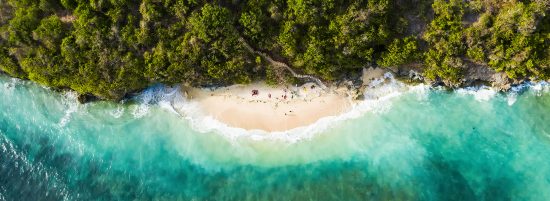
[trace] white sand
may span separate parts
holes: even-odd
[[[182,88],[187,94],[188,99],[192,101],[197,101],[204,112],[218,120],[231,126],[243,128],[248,130],[253,129],[258,129],[268,131],[282,131],[311,124],[323,117],[338,115],[349,110],[352,104],[351,99],[341,90],[324,90],[312,83],[308,83],[302,86],[284,86],[272,87],[262,83],[247,85],[237,85],[221,88],[214,90],[186,87]],[[259,94],[252,97],[252,90],[257,89]],[[316,87],[311,88],[312,84]]]

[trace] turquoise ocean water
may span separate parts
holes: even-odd
[[[382,82],[365,95],[367,100],[342,116],[326,118],[314,125],[281,133],[266,133],[229,128],[208,117],[201,116],[193,104],[182,100],[177,89],[155,86],[145,91],[134,98],[120,103],[98,102],[81,105],[77,103],[75,94],[68,92],[56,92],[29,82],[0,76],[0,200],[311,200],[550,200],[550,92],[548,84],[542,83],[521,86],[506,94],[498,93],[486,88],[462,89],[453,92],[421,86],[405,86],[393,80]]]

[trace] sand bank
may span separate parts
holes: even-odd
[[[182,88],[190,101],[196,101],[203,111],[214,118],[231,126],[243,128],[248,130],[257,129],[268,131],[283,131],[311,124],[324,117],[338,115],[349,110],[353,104],[351,98],[342,90],[331,89],[325,90],[313,83],[307,83],[301,86],[269,86],[264,83],[257,83],[248,85],[237,85],[214,89],[203,89],[187,87]],[[253,94],[253,90],[257,90],[257,94]]]

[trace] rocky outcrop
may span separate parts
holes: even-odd
[[[83,104],[94,101],[98,99],[97,97],[91,94],[79,94],[77,98],[78,102],[82,104]]]
[[[406,65],[390,67],[386,68],[374,67],[365,68],[363,74],[363,86],[357,89],[361,92],[367,84],[373,79],[381,76],[385,72],[392,72],[400,81],[411,83],[415,82],[418,83],[420,82],[428,84],[432,86],[445,86],[451,88],[455,88],[477,86],[490,86],[501,91],[508,91],[512,86],[523,83],[526,80],[517,80],[511,79],[503,72],[497,72],[485,64],[481,64],[470,61],[466,61],[463,70],[463,78],[457,83],[453,83],[440,79],[432,80],[426,79],[423,75],[423,67],[421,63],[415,63]]]
[[[510,89],[512,85],[512,82],[504,72],[497,72],[493,74],[491,78],[491,86],[501,91],[506,91]]]
[[[432,82],[430,81],[425,79],[423,75],[423,69],[422,64],[418,63],[413,63],[405,65],[392,67],[385,68],[388,70],[393,73],[401,80],[407,82]]]
[[[464,77],[461,81],[461,86],[470,86],[485,85],[489,85],[493,82],[493,77],[496,73],[494,70],[485,65],[478,64],[473,62],[466,62],[466,64],[463,70],[464,76]]]
[[[497,72],[491,68],[486,65],[482,64],[475,63],[467,60],[464,71],[464,77],[462,81],[462,85],[463,87],[484,85],[492,87],[501,91],[506,91],[510,89],[513,85],[522,83],[525,80],[515,80],[511,79],[503,72]]]

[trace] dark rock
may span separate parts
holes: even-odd
[[[436,80],[429,83],[431,87],[448,86],[444,83],[446,82],[444,82],[439,79]]]
[[[490,81],[486,80],[477,79],[472,81],[471,81],[466,85],[464,85],[468,87],[471,86],[475,87],[486,86],[492,86],[492,83]]]
[[[86,93],[88,94],[79,94],[77,98],[78,102],[82,104],[84,104],[98,99],[95,96],[91,94]]]
[[[422,73],[423,75],[423,65],[420,63],[413,63],[411,64],[403,65],[398,67],[394,67],[390,68],[396,75],[406,77],[412,78],[415,77],[423,79]]]
[[[501,91],[505,91],[509,90],[511,86],[515,81],[511,79],[503,72],[497,72],[491,68],[484,64],[477,63],[469,60],[465,60],[464,75],[462,82],[462,87],[474,86],[478,86],[482,85],[489,86]]]
[[[493,77],[496,73],[494,70],[485,65],[469,61],[465,61],[465,66],[463,70],[464,76],[462,81],[462,85],[465,86],[473,86],[479,83],[483,82],[492,83],[494,79]]]

